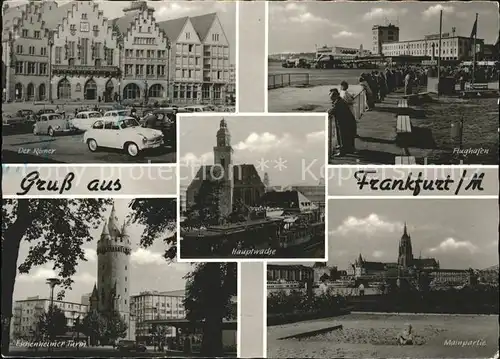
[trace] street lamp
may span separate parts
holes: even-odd
[[[170,61],[171,45],[170,41],[167,37],[166,41],[167,57],[167,90],[166,92],[167,96],[167,100],[170,104]]]
[[[52,65],[52,51],[54,43],[54,41],[53,37],[54,33],[53,31],[49,31],[48,43],[49,47],[49,61],[48,65],[49,79],[49,87],[48,91],[49,103],[52,103],[52,79],[53,73],[52,75],[53,70]]]
[[[49,318],[49,336],[52,341],[53,338],[53,317],[54,293],[54,289],[56,285],[60,284],[60,280],[57,278],[49,278],[46,280],[46,284],[48,284],[50,289],[50,297]]]
[[[144,82],[145,89],[144,90],[144,104],[147,105],[148,99],[148,83],[146,79]]]

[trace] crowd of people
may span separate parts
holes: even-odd
[[[388,67],[383,70],[377,70],[362,73],[359,78],[359,84],[364,91],[366,102],[366,107],[363,112],[375,109],[376,104],[382,102],[387,95],[403,87],[405,96],[417,93],[419,88],[427,86],[427,77],[438,77],[438,70],[436,66],[410,65]],[[357,135],[357,120],[354,108],[355,97],[348,91],[349,85],[345,80],[340,83],[340,90],[334,88],[330,90],[330,97],[332,104],[329,112],[330,123],[334,126],[336,142],[334,156],[342,156],[356,153],[355,142]],[[466,83],[473,81],[472,76],[474,72],[474,83],[495,82],[499,80],[499,72],[498,65],[490,65],[488,66],[477,66],[473,71],[472,66],[444,66],[440,68],[440,77],[455,78],[456,83],[460,84],[460,90],[463,91]]]

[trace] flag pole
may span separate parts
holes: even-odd
[[[475,81],[475,76],[476,58],[476,47],[477,31],[478,13],[476,13],[476,19],[475,21],[476,27],[474,35],[473,46],[473,64],[472,71],[472,85],[474,85]]]
[[[439,97],[440,91],[440,86],[441,70],[441,66],[442,40],[442,20],[443,10],[440,10],[440,14],[439,31],[439,40],[437,65],[438,67],[438,86],[437,93]]]

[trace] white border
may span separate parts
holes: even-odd
[[[237,345],[237,358],[241,358],[241,344],[242,340],[241,333],[241,319],[242,315],[241,306],[241,291],[242,287],[241,280],[241,263],[236,263],[237,267],[237,334],[236,332],[237,337],[236,341]]]
[[[197,258],[182,259],[180,256],[180,185],[180,129],[182,122],[187,120],[187,118],[199,117],[203,118],[210,117],[227,118],[250,117],[284,117],[283,125],[286,126],[286,117],[304,117],[308,118],[315,117],[320,117],[324,119],[324,124],[325,138],[324,142],[325,150],[325,162],[328,154],[328,139],[327,135],[328,129],[328,115],[325,113],[257,113],[253,112],[237,113],[226,113],[205,112],[201,113],[179,113],[177,120],[177,175],[177,191],[179,198],[177,202],[177,214],[178,218],[177,225],[177,262],[202,263],[215,262],[222,263],[229,262],[246,263],[244,262],[263,263],[270,262],[275,263],[298,262],[328,262],[328,210],[327,206],[328,196],[328,189],[327,172],[324,177],[325,185],[325,258],[203,258],[195,259]],[[324,168],[327,168],[325,164]]]
[[[239,60],[240,58],[240,45],[239,47],[240,39],[240,20],[239,1],[236,1],[236,7],[235,11],[236,15],[236,40],[235,49],[236,53],[235,60],[235,95],[236,101],[235,112],[239,114],[240,104],[239,88],[240,80],[239,82],[240,72]]]
[[[265,93],[264,100],[264,109],[265,113],[268,113],[268,101],[269,97],[268,82],[268,70],[269,64],[268,60],[269,52],[269,5],[270,1],[266,1],[265,6],[265,15],[264,19],[265,33],[265,38],[264,45],[265,43],[264,60],[264,87],[265,85],[264,92]],[[328,164],[328,157],[327,155],[326,160]],[[328,151],[328,145],[327,148]]]
[[[268,295],[267,290],[268,292],[267,283],[267,267],[268,263],[264,261],[263,266],[263,271],[264,269],[263,278],[263,285],[264,289],[263,294],[264,292],[263,299],[263,305],[262,309],[263,315],[263,328],[264,326],[263,335],[262,345],[263,349],[263,358],[267,358],[267,333],[268,329],[267,320],[267,301]],[[327,201],[325,207],[326,210],[327,205]]]

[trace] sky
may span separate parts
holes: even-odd
[[[339,269],[346,269],[349,263],[354,261],[360,253],[368,261],[397,262],[399,240],[403,233],[404,222],[407,222],[408,233],[411,237],[414,257],[434,257],[443,269],[465,269],[470,268],[482,269],[498,264],[498,205],[496,199],[447,199],[417,200],[389,199],[360,200],[346,199],[330,199],[328,203],[329,253],[329,265],[337,265]]]
[[[161,1],[148,1],[148,4],[155,9],[155,17],[157,21],[162,21],[187,16],[196,16],[214,12],[218,12],[218,16],[230,45],[230,60],[234,65],[236,61],[236,3],[230,1],[226,2],[210,1],[179,1],[163,0]],[[95,1],[103,12],[105,17],[111,19],[122,16],[122,10],[130,5],[131,1]],[[12,0],[8,2],[15,6],[26,3],[29,1]],[[56,0],[57,3],[64,4],[69,1],[64,1]]]
[[[139,240],[142,233],[142,227],[130,223],[129,231],[132,247],[132,251],[130,259],[131,266],[130,273],[130,295],[135,295],[142,291],[151,290],[163,291],[180,290],[185,288],[185,282],[183,278],[191,269],[191,263],[168,263],[162,256],[164,252],[164,247],[161,240],[156,240],[152,246],[145,249],[139,247]],[[79,261],[71,291],[67,290],[64,300],[79,303],[82,295],[91,292],[96,281],[97,273],[97,265],[96,246],[104,224],[104,221],[97,230],[90,230],[96,240],[84,244],[86,261]],[[13,300],[25,299],[29,296],[38,296],[48,299],[50,291],[48,286],[45,282],[47,278],[57,277],[50,262],[49,264],[32,268],[29,274],[19,274],[16,279]],[[115,206],[116,214],[120,222],[125,220],[130,212],[128,206],[131,200],[115,199]],[[18,266],[23,262],[29,250],[29,243],[23,240],[19,252]],[[112,210],[110,205],[105,215],[106,220]]]
[[[372,25],[383,25],[388,21],[400,26],[400,41],[420,39],[429,34],[439,34],[439,12],[443,9],[443,33],[452,33],[452,27],[456,27],[456,35],[470,37],[476,13],[478,13],[478,32],[477,37],[484,39],[487,44],[495,43],[499,30],[498,4],[494,2],[448,2],[444,3],[428,2],[269,2],[269,54],[296,52],[315,52],[315,45],[321,46],[325,45],[358,48],[362,43],[364,50],[372,50]]]
[[[325,140],[325,116],[245,116],[225,117],[231,136],[231,142],[234,152],[233,164],[254,164],[263,180],[265,171],[269,174],[270,184],[274,186],[299,185],[317,185],[324,170],[326,145]],[[213,148],[216,144],[216,136],[222,116],[183,117],[178,121],[181,140],[179,146],[179,157],[181,186],[187,186],[196,174],[200,165],[210,165],[214,164],[213,153]]]

